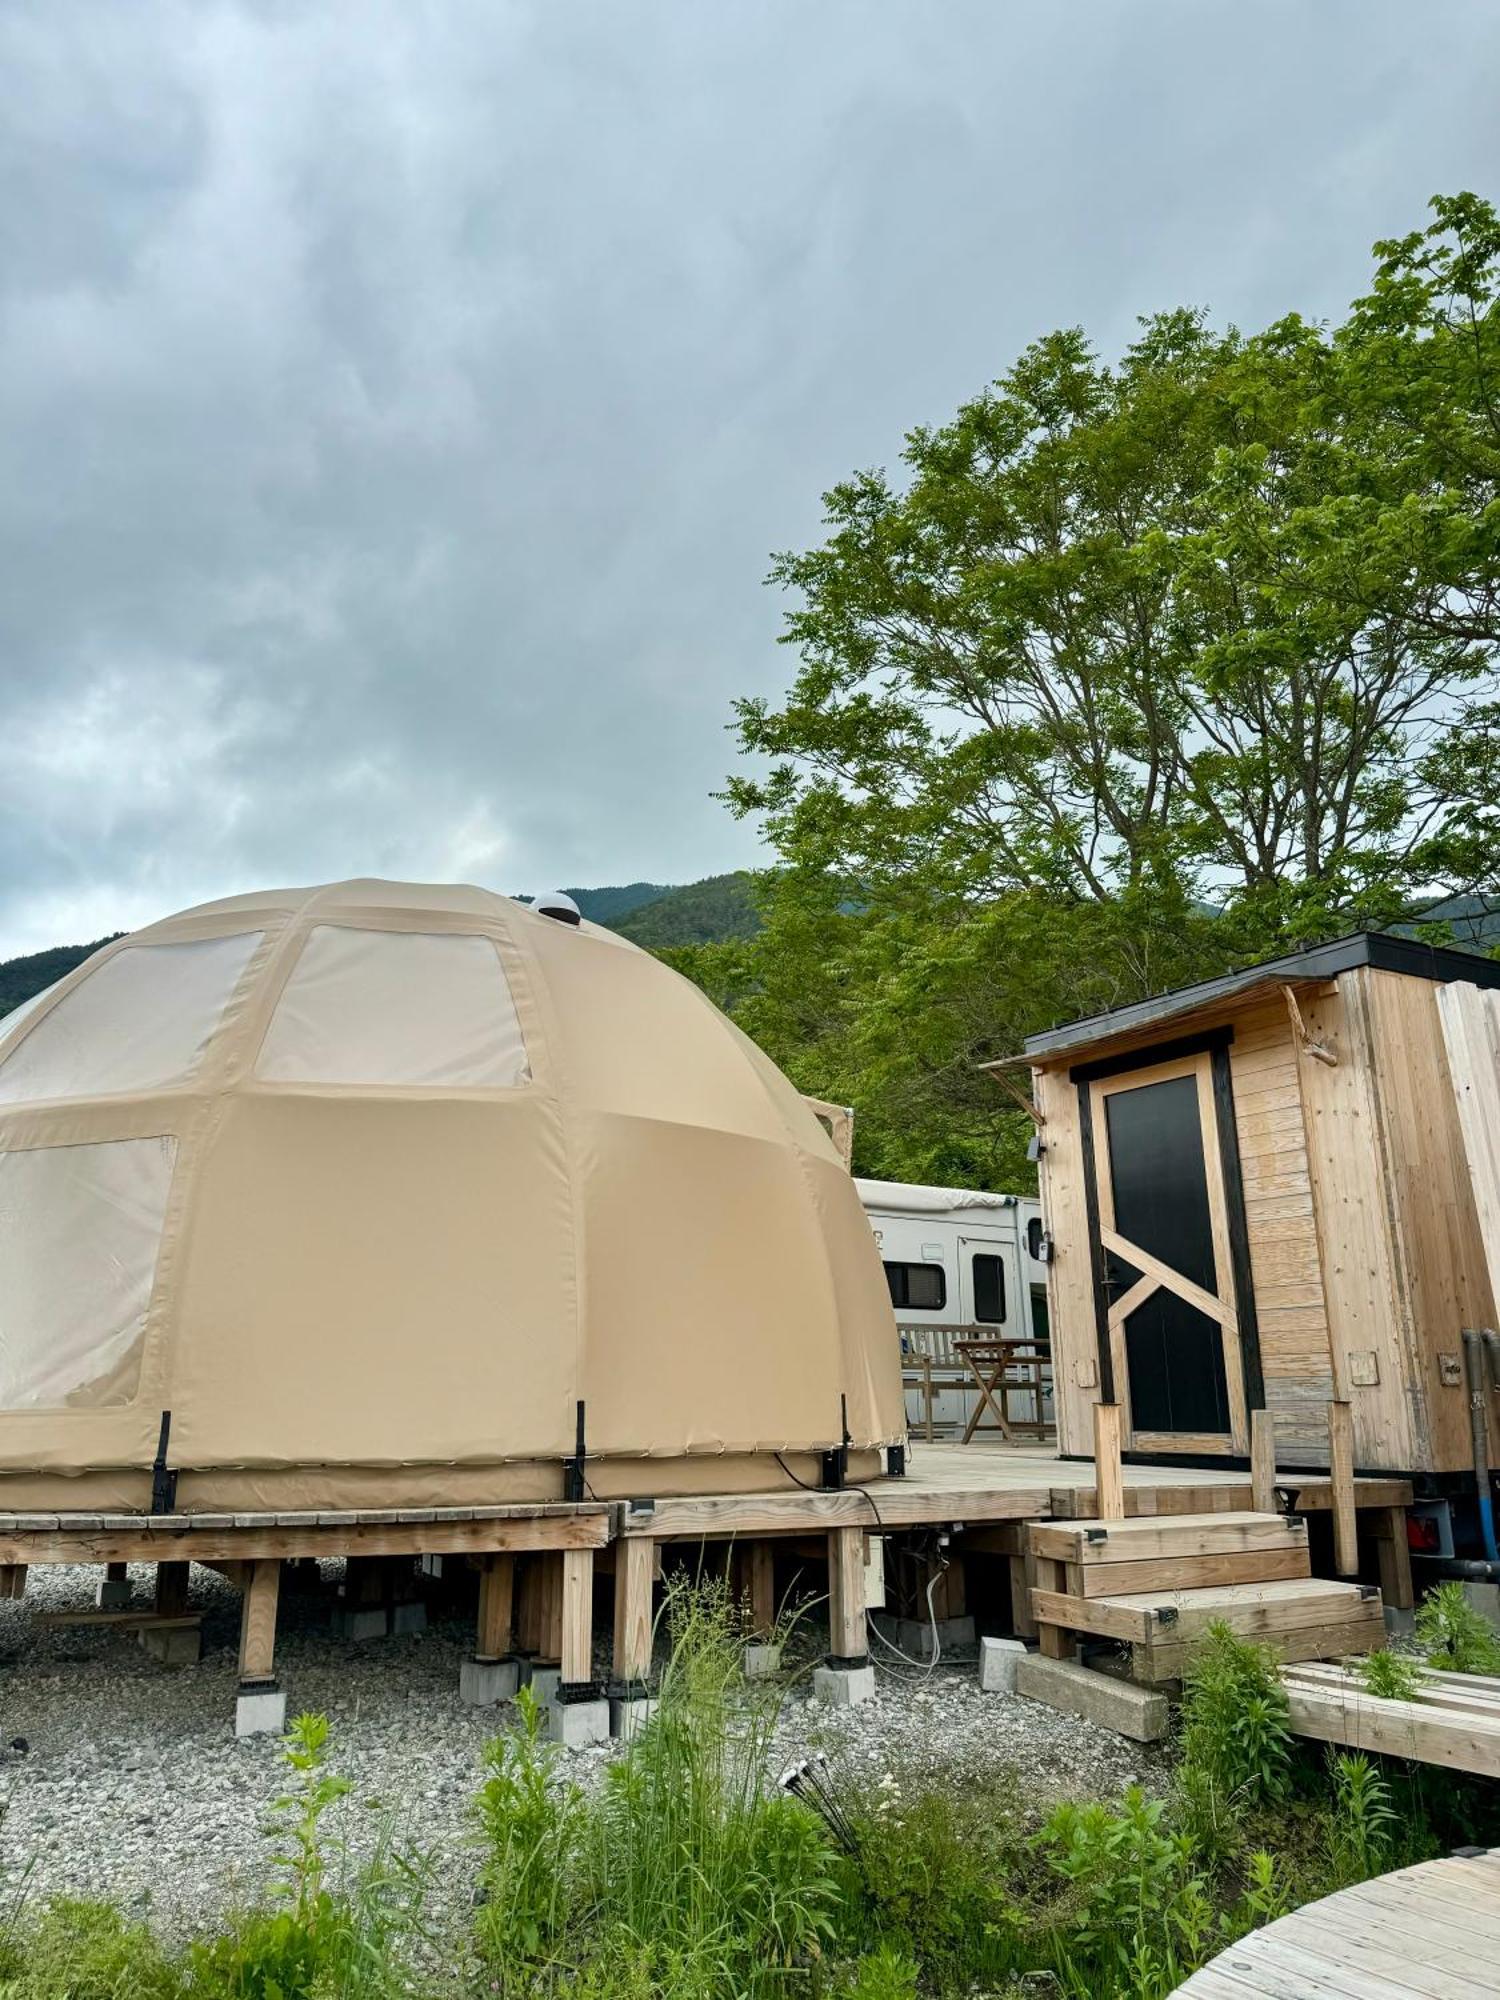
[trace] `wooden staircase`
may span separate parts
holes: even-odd
[[[1328,1659],[1375,1648],[1384,1640],[1383,1604],[1377,1587],[1312,1578],[1305,1521],[1272,1513],[1247,1512],[1034,1523],[1029,1532],[1036,1581],[1030,1597],[1042,1651],[1052,1657],[1070,1657],[1076,1633],[1090,1634],[1131,1646],[1133,1678],[1147,1682],[1180,1679],[1192,1645],[1217,1620],[1244,1637],[1272,1645],[1288,1660]]]

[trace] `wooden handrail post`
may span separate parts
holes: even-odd
[[[1096,1475],[1096,1516],[1101,1519],[1123,1519],[1125,1515],[1123,1474],[1121,1456],[1121,1409],[1117,1403],[1097,1402],[1094,1406],[1094,1452]]]
[[[1354,1487],[1354,1450],[1352,1408],[1347,1401],[1334,1400],[1329,1405],[1330,1477],[1336,1568],[1341,1576],[1352,1577],[1358,1572],[1357,1523]]]
[[[1250,1462],[1253,1510],[1262,1513],[1276,1512],[1275,1485],[1275,1445],[1274,1420],[1269,1409],[1260,1408],[1251,1411]]]

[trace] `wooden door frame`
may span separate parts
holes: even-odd
[[[1248,1454],[1249,1411],[1265,1403],[1229,1057],[1234,1029],[1229,1025],[1203,1034],[1167,1041],[1072,1067],[1068,1074],[1078,1093],[1085,1201],[1096,1314],[1096,1337],[1101,1395],[1122,1405],[1128,1449],[1148,1455],[1230,1457]],[[1145,1071],[1162,1071],[1161,1082],[1175,1075],[1196,1074],[1219,1296],[1199,1301],[1197,1288],[1174,1272],[1168,1286],[1221,1325],[1230,1420],[1228,1433],[1136,1433],[1132,1418],[1123,1331],[1127,1294],[1113,1308],[1103,1282],[1105,1235],[1112,1232],[1112,1189],[1098,1169],[1105,1138],[1093,1115],[1096,1084],[1121,1079],[1121,1089],[1140,1085]],[[1140,1266],[1143,1252],[1121,1248],[1117,1253]]]

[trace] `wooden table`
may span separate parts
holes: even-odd
[[[997,1428],[1007,1442],[1014,1442],[1017,1432],[1039,1437],[1051,1429],[1041,1415],[1044,1392],[1050,1384],[1050,1352],[1047,1344],[1034,1334],[959,1338],[953,1343],[979,1390],[979,1399],[960,1440],[967,1445],[980,1428]],[[1022,1392],[1035,1395],[1037,1414],[1033,1420],[1011,1417],[1007,1406],[1010,1395]],[[981,1426],[986,1407],[994,1414],[994,1426]]]

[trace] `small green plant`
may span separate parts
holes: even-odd
[[[499,1993],[525,1992],[535,1971],[553,1960],[574,1910],[578,1892],[577,1870],[584,1827],[584,1799],[577,1787],[558,1780],[558,1749],[541,1736],[542,1710],[530,1688],[523,1688],[518,1698],[520,1729],[490,1741],[483,1752],[487,1773],[475,1803],[484,1847],[477,1943]]]
[[[1193,1652],[1186,1671],[1181,1726],[1182,1769],[1201,1786],[1211,1787],[1220,1799],[1256,1807],[1284,1798],[1290,1785],[1292,1746],[1288,1702],[1273,1653],[1238,1637],[1223,1623],[1214,1623]]]
[[[419,1930],[431,1863],[396,1848],[386,1823],[371,1860],[355,1870],[343,1841],[331,1843],[323,1823],[328,1812],[350,1793],[349,1782],[325,1768],[330,1730],[325,1716],[303,1715],[294,1720],[283,1742],[283,1759],[291,1781],[274,1802],[268,1836],[277,1843],[272,1857],[276,1873],[272,1903],[235,1913],[220,1933],[189,1948],[185,1991],[195,2000],[384,2000],[406,1990],[403,1944]]]
[[[1437,1670],[1500,1677],[1500,1636],[1468,1599],[1461,1581],[1451,1580],[1437,1585],[1417,1611],[1415,1623],[1416,1640],[1431,1667]]]
[[[1196,1871],[1190,1842],[1167,1825],[1165,1803],[1132,1786],[1115,1809],[1100,1803],[1059,1805],[1043,1825],[1037,1843],[1053,1874],[1069,1891],[1051,1917],[1053,1963],[1068,1993],[1086,1996],[1107,1990],[1149,1997],[1168,1992],[1205,1952],[1213,1922],[1206,1885]]]
[[[1421,1698],[1425,1676],[1421,1662],[1410,1654],[1383,1648],[1358,1658],[1354,1665],[1353,1671],[1367,1693],[1378,1698],[1411,1701]]]
[[[1329,1860],[1338,1886],[1352,1885],[1384,1871],[1390,1866],[1397,1822],[1388,1781],[1381,1770],[1362,1753],[1336,1753],[1329,1762],[1334,1796],[1329,1811]]]
[[[1254,1850],[1249,1859],[1246,1887],[1239,1913],[1243,1929],[1258,1928],[1277,1920],[1292,1909],[1294,1900],[1285,1870],[1267,1849]]]
[[[845,2000],[917,2000],[919,1969],[914,1959],[888,1941],[856,1962]]]
[[[1006,1802],[1009,1786],[997,1785],[980,1792],[958,1782],[921,1785],[890,1773],[879,1784],[877,1800],[858,1820],[859,1874],[872,1939],[904,1953],[918,1968],[922,1991],[961,1991],[980,1983],[989,1988],[1015,1969],[1018,1922],[1008,1887],[1028,1863],[1026,1846]]]
[[[62,1898],[47,1904],[33,1923],[25,1926],[10,1939],[0,1992],[8,2000],[177,2000],[181,1990],[179,1976],[146,1926],[128,1922],[113,1906],[102,1902]]]

